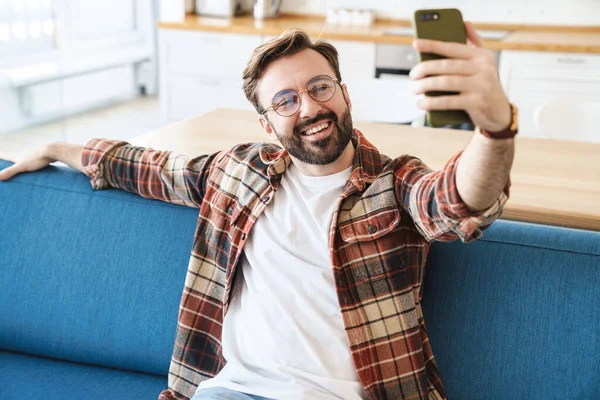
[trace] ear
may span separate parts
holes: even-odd
[[[350,111],[352,110],[352,105],[348,91],[346,83],[344,83],[340,86],[342,87],[344,99]]]
[[[259,115],[258,121],[265,132],[269,137],[272,140],[276,140],[277,138],[275,134],[275,132],[270,122],[263,115]]]

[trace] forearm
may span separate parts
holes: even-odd
[[[73,144],[62,142],[53,142],[46,146],[43,151],[45,157],[49,159],[49,162],[61,161],[70,167],[83,173],[82,154],[84,147],[83,145]]]
[[[486,209],[494,203],[507,184],[514,156],[514,139],[489,139],[480,134],[476,133],[462,154],[457,166],[456,177],[457,189],[463,201],[471,211],[481,211]]]
[[[200,207],[206,190],[207,180],[216,157],[222,153],[214,153],[193,158],[183,155],[173,154],[169,151],[162,151],[132,145],[123,141],[103,139],[92,139],[85,145],[81,159],[86,174],[90,179],[93,189],[119,188],[143,197],[196,208]]]

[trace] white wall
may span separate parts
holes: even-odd
[[[535,24],[568,25],[593,25],[600,26],[600,0],[501,0],[497,1],[469,0],[407,0],[401,1],[379,0],[372,0],[368,2],[357,0],[282,0],[282,12],[320,15],[324,15],[329,7],[370,8],[376,11],[377,16],[388,18],[411,19],[414,10],[422,8],[460,8],[465,19],[478,22],[520,24],[518,23]]]

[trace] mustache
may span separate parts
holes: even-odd
[[[338,121],[337,115],[333,112],[327,112],[329,113],[320,114],[308,120],[303,121],[295,126],[294,131],[298,134],[309,126],[318,122],[325,120],[332,120],[334,124],[337,124],[337,119]]]

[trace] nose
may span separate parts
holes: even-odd
[[[315,117],[322,109],[322,103],[315,100],[310,96],[306,90],[299,93],[301,100],[299,111],[298,111],[300,119],[307,119]]]

